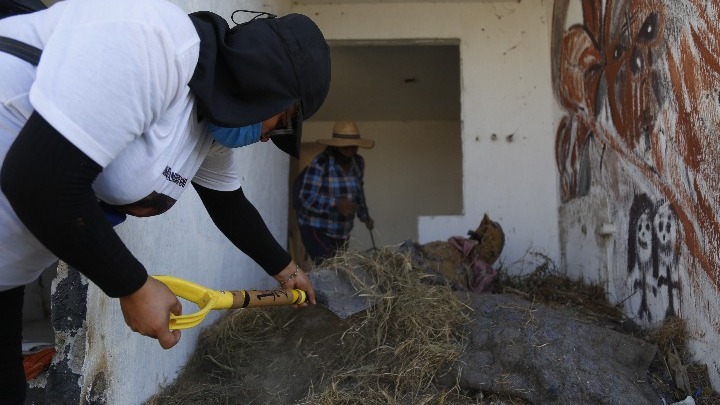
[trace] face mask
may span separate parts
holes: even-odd
[[[262,123],[263,122],[238,128],[229,128],[221,127],[211,124],[207,125],[209,130],[214,139],[222,145],[231,148],[235,148],[250,145],[259,141],[261,136]]]

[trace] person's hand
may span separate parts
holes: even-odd
[[[358,210],[359,206],[350,200],[346,198],[336,198],[336,207],[341,214],[345,216],[351,216],[355,214]]]
[[[309,303],[316,304],[315,294],[312,283],[306,273],[292,261],[284,269],[273,277],[281,284],[280,287],[285,290],[294,289],[299,289],[306,292]]]
[[[365,225],[369,231],[374,229],[374,220],[370,217],[369,216],[366,221],[364,221]]]
[[[182,315],[182,305],[178,299],[165,284],[149,276],[144,285],[134,293],[120,298],[121,309],[126,323],[132,331],[157,339],[162,349],[169,349],[179,342],[181,335],[179,330],[169,330],[170,313],[177,315]]]

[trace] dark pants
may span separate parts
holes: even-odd
[[[23,404],[25,400],[27,387],[23,365],[22,348],[22,329],[24,286],[20,286],[9,290],[0,292],[0,321],[2,325],[0,329],[0,404],[7,405]]]
[[[337,252],[346,249],[348,241],[347,239],[339,239],[330,237],[316,228],[300,225],[301,238],[306,251],[315,264],[319,264],[325,259],[335,256]]]

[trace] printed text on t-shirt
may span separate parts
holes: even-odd
[[[165,171],[164,169],[163,174],[167,180],[172,182],[184,188],[186,184],[187,180],[187,178],[185,178],[174,172],[172,172],[172,169],[168,166],[166,166]]]

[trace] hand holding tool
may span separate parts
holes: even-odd
[[[199,324],[212,309],[225,309],[248,308],[264,306],[289,305],[304,304],[307,300],[307,294],[302,290],[297,289],[289,290],[229,290],[217,291],[189,281],[174,276],[158,275],[152,277],[164,283],[177,296],[194,303],[201,309],[197,312],[186,315],[170,315],[170,330],[191,328]]]

